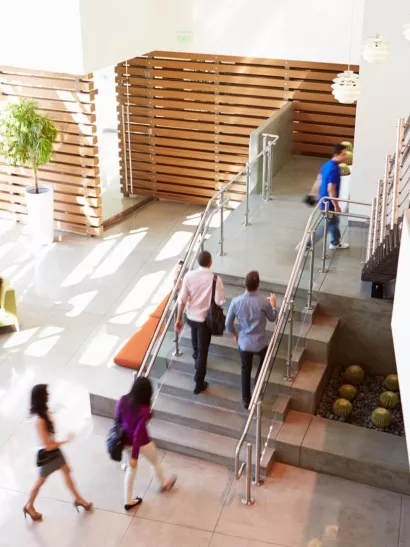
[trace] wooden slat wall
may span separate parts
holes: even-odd
[[[102,235],[102,211],[95,106],[96,91],[92,76],[77,76],[66,74],[0,67],[0,101],[19,96],[36,100],[40,111],[47,114],[55,123],[59,132],[55,148],[55,154],[51,163],[39,170],[40,181],[52,185],[54,190],[54,208],[55,224],[57,229],[93,235]],[[0,216],[16,217],[24,221],[26,215],[25,188],[33,183],[33,176],[29,169],[7,167],[0,157]]]
[[[252,131],[289,100],[295,102],[294,152],[300,154],[328,156],[331,144],[354,137],[355,107],[341,105],[332,97],[330,85],[336,74],[346,68],[341,65],[180,53],[156,52],[136,58],[116,66],[122,190],[126,192],[125,163],[126,158],[128,192],[142,195],[155,195],[160,198],[205,203],[221,185],[227,181],[245,165],[248,158],[249,137]],[[232,199],[241,200],[244,188],[240,184],[232,195]]]

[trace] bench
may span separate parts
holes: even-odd
[[[159,322],[170,296],[169,292],[150,315],[146,321],[126,343],[114,358],[114,363],[120,366],[136,370],[140,368]],[[164,331],[160,330],[159,335]]]

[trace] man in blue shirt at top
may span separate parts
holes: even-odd
[[[331,199],[339,197],[341,178],[339,164],[346,162],[346,148],[342,145],[334,145],[333,150],[332,159],[323,164],[320,172],[321,176],[321,182],[319,196],[319,200],[325,197],[329,197],[330,199],[324,200],[320,207],[324,210],[326,200],[329,203],[329,212],[334,211],[340,213],[341,211],[338,201]],[[340,243],[341,236],[339,226],[339,216],[334,214],[330,218],[329,222],[330,244],[330,249],[345,249],[349,248],[349,243]],[[324,231],[324,226],[322,221],[316,232],[316,240],[320,239],[323,235]]]
[[[248,409],[251,398],[251,392],[250,387],[253,356],[257,355],[260,360],[255,381],[258,377],[268,348],[270,337],[266,331],[266,321],[275,321],[277,317],[276,302],[276,297],[273,293],[267,298],[263,298],[258,292],[260,281],[258,271],[252,271],[247,274],[245,282],[246,292],[232,300],[226,319],[226,330],[234,336],[238,344],[242,367],[241,372],[242,394],[243,406]],[[239,323],[239,334],[235,332],[234,323],[236,318]]]

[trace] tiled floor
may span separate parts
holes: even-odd
[[[410,498],[277,464],[263,487],[254,491],[256,503],[251,509],[240,504],[245,484],[235,482],[230,471],[223,467],[167,452],[161,454],[165,468],[178,474],[178,484],[173,492],[160,496],[152,471],[144,460],[140,464],[135,492],[145,497],[142,506],[129,515],[122,507],[123,473],[118,465],[109,460],[105,448],[105,437],[109,421],[90,416],[88,390],[98,384],[101,393],[107,385],[114,386],[118,396],[130,387],[130,373],[112,366],[112,356],[152,309],[169,287],[169,271],[180,257],[198,220],[199,208],[177,204],[153,203],[106,233],[102,240],[62,234],[58,242],[46,248],[33,249],[25,228],[0,221],[0,272],[11,279],[17,291],[22,328],[19,333],[0,331],[0,546],[15,547],[178,547],[380,547],[410,546]],[[22,508],[36,473],[34,464],[35,442],[32,423],[28,417],[28,395],[33,383],[49,383],[60,438],[72,431],[77,435],[65,451],[81,493],[95,503],[94,512],[77,514],[59,475],[52,476],[42,490],[37,507],[45,516],[41,523],[24,522]]]

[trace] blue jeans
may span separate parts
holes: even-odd
[[[340,243],[341,237],[339,226],[339,215],[330,215],[328,226],[330,237],[330,244],[337,247]],[[322,238],[324,234],[324,226],[325,228],[324,221],[320,223],[320,224],[316,231],[316,242]],[[311,244],[311,239],[309,238],[307,245],[310,246]]]

